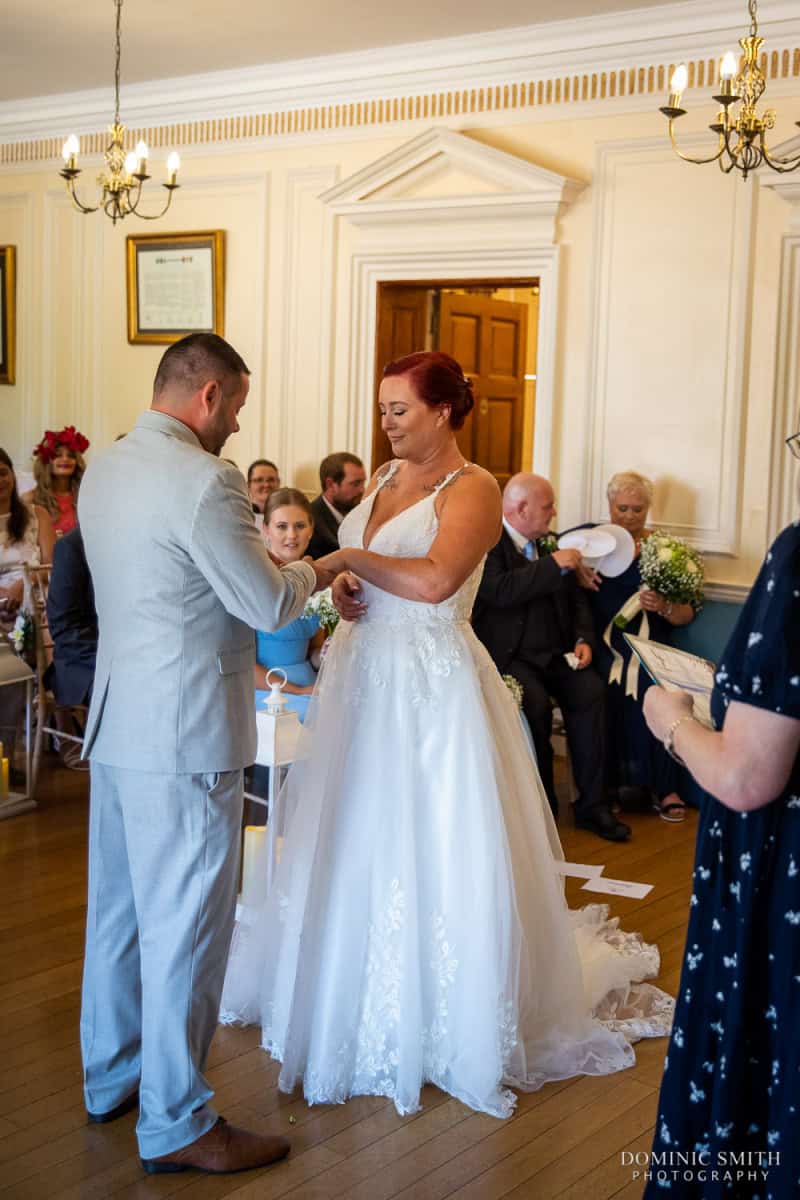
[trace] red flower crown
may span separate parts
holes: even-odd
[[[82,454],[90,445],[89,440],[73,426],[65,426],[61,431],[57,432],[46,430],[43,439],[33,450],[33,457],[39,458],[41,462],[47,464],[55,458],[58,446],[64,446],[78,454]]]

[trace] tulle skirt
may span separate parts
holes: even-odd
[[[564,854],[513,699],[467,621],[390,622],[366,620],[340,625],[326,656],[302,735],[302,759],[293,766],[269,824],[268,878],[273,848],[281,855],[263,899],[242,909],[235,933],[222,1001],[222,1021],[262,1025],[264,1048],[283,1063],[278,1085],[289,1092],[301,1081],[308,1102],[336,1102],[361,1093],[390,1096],[401,1114],[417,1110],[422,1085],[432,1082],[475,1109],[503,1118],[514,1109],[514,1088],[529,1090],[577,1074],[607,1074],[634,1064],[631,1039],[669,1033],[673,1000],[644,981],[659,971],[658,950],[619,930],[602,905],[569,913],[556,863]]]

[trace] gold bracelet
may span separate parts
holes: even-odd
[[[674,747],[675,736],[678,728],[687,721],[693,720],[693,714],[685,714],[674,721],[668,729],[663,739],[663,745],[668,754],[677,762],[681,765],[685,765],[684,760],[679,756]]]

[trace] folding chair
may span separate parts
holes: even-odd
[[[72,715],[76,711],[86,713],[86,709],[79,706],[59,705],[45,683],[45,673],[53,658],[53,643],[47,619],[47,597],[52,566],[48,565],[35,567],[25,565],[27,599],[34,624],[36,683],[34,705],[35,728],[32,763],[31,793],[35,793],[45,735],[82,745],[83,737],[66,731],[56,723],[59,713]]]

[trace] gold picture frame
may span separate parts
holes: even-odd
[[[0,245],[0,384],[14,385],[15,381],[16,351],[16,247],[12,245]]]
[[[221,229],[201,232],[146,235],[129,235],[126,240],[126,261],[128,342],[142,344],[171,344],[192,332],[214,332],[224,337],[225,234]]]

